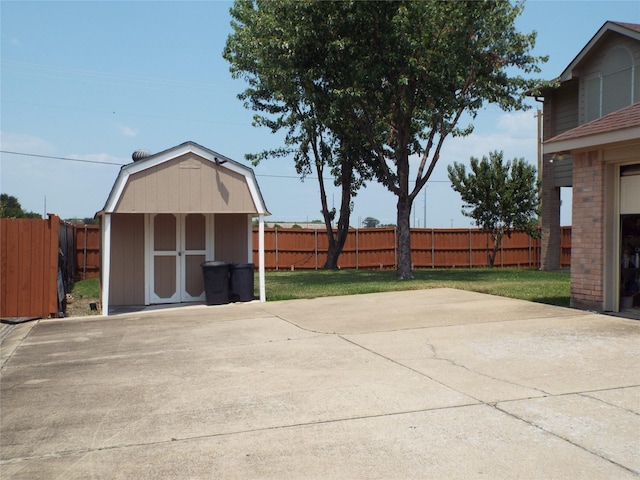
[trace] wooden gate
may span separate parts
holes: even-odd
[[[0,280],[0,318],[44,318],[58,313],[59,285],[64,296],[63,278],[58,279],[60,249],[59,244],[59,236],[61,232],[59,216],[50,215],[48,219],[0,219],[0,253],[1,257]]]

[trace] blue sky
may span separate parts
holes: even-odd
[[[66,218],[94,216],[103,206],[120,166],[43,157],[58,157],[121,164],[131,162],[131,152],[141,148],[157,152],[190,140],[245,164],[244,155],[280,145],[282,137],[251,126],[252,113],[235,96],[246,87],[242,80],[233,80],[221,53],[230,30],[229,2],[155,2],[151,1],[63,2],[0,1],[1,28],[1,150],[29,154],[0,153],[0,191],[18,197],[24,209],[39,212],[46,210]],[[468,138],[447,140],[440,162],[423,193],[418,197],[411,225],[433,227],[470,227],[470,220],[460,213],[462,203],[447,181],[446,166],[456,161],[467,162],[470,156],[480,157],[493,150],[503,150],[506,158],[522,157],[536,164],[536,103],[531,100],[532,111],[506,113],[490,105],[474,120],[475,132]],[[551,56],[542,68],[541,78],[550,79],[559,75],[606,20],[640,23],[640,2],[634,1],[529,1],[517,23],[521,32],[538,31],[535,54]],[[321,218],[316,179],[299,180],[290,159],[272,159],[254,168],[272,220],[305,222]],[[380,186],[372,183],[356,197],[351,225],[370,215],[385,223],[395,223],[395,197]],[[570,191],[563,193],[562,224],[570,224]]]

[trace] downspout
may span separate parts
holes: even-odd
[[[103,234],[102,257],[102,283],[101,300],[102,316],[108,316],[109,308],[110,273],[111,225],[111,214],[105,212],[103,219]]]
[[[265,281],[265,266],[264,243],[264,214],[260,212],[259,217],[259,282],[259,296],[260,302],[266,302]]]

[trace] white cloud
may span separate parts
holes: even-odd
[[[137,130],[125,125],[117,125],[116,127],[120,134],[126,137],[134,137],[136,136],[138,132]]]
[[[18,133],[13,133],[4,131],[0,131],[0,145],[2,150],[24,153],[43,155],[51,155],[55,153],[56,149],[54,145],[43,139],[33,135]]]
[[[471,156],[481,158],[496,150],[504,152],[505,159],[522,158],[533,164],[537,164],[537,125],[534,111],[510,113],[502,113],[495,121],[496,126],[485,133],[473,133],[466,137],[449,138],[444,144],[442,157],[444,163],[467,162]]]
[[[531,110],[512,113],[505,113],[500,118],[497,125],[500,131],[504,132],[515,138],[530,138],[532,135],[535,139],[537,126],[535,112]]]
[[[41,213],[51,212],[66,218],[91,216],[103,206],[112,185],[119,171],[119,165],[129,163],[131,159],[118,157],[104,153],[74,154],[61,153],[56,146],[36,136],[2,131],[0,135],[1,150],[24,153],[29,155],[1,154],[1,162],[0,191],[17,197],[25,210]],[[64,158],[77,159],[111,163],[116,165],[107,165],[96,163],[65,161]]]

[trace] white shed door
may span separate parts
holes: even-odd
[[[201,263],[206,260],[207,230],[207,219],[204,214],[156,214],[152,216],[150,228],[150,246],[151,250],[150,261],[150,303],[173,303],[205,300]]]

